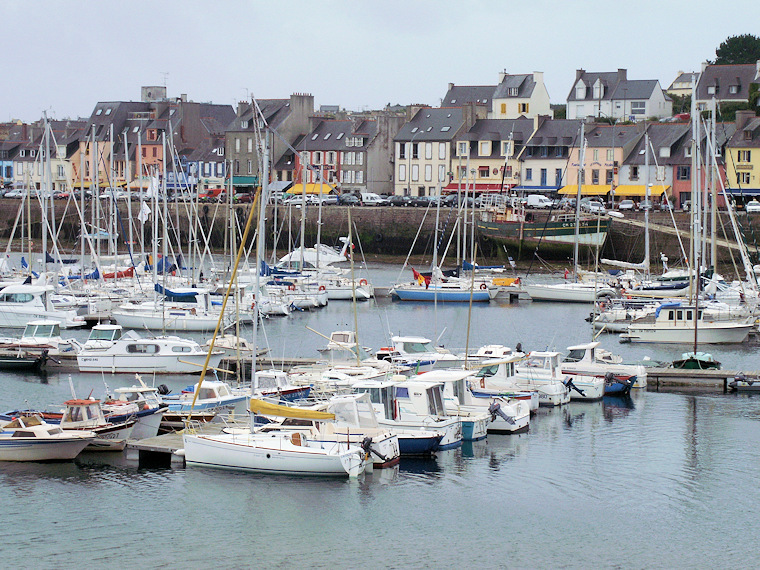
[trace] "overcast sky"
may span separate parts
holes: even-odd
[[[185,93],[190,100],[232,105],[252,94],[259,98],[286,98],[293,92],[313,93],[316,105],[331,104],[354,110],[412,103],[440,104],[450,82],[460,85],[495,85],[501,69],[513,74],[543,71],[552,103],[564,103],[578,68],[594,71],[611,71],[627,67],[629,79],[658,79],[665,89],[680,71],[698,70],[703,60],[715,58],[715,49],[727,36],[748,33],[759,35],[760,0],[736,0],[723,4],[698,0],[640,0],[633,2],[578,0],[524,0],[519,2],[487,0],[401,0],[175,1],[3,0],[4,84],[0,98],[0,120],[37,120],[45,109],[52,118],[89,116],[97,101],[139,101],[141,85],[166,85],[170,97]]]

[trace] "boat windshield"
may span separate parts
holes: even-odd
[[[89,340],[105,340],[109,341],[119,339],[119,329],[93,329],[90,334]]]
[[[430,342],[403,342],[404,351],[407,353],[426,353],[435,352]]]
[[[499,364],[494,364],[494,365],[482,367],[476,374],[476,377],[481,378],[489,377],[497,374]]]
[[[585,354],[585,349],[574,349],[569,352],[569,354],[564,358],[564,362],[580,362],[583,358]]]
[[[277,390],[278,386],[276,378],[274,375],[266,375],[262,374],[256,376],[256,382],[258,390]]]
[[[440,386],[434,386],[427,389],[429,414],[432,415],[445,415]]]

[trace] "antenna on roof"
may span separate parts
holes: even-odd
[[[169,72],[160,72],[163,77],[164,80],[163,85],[166,89],[167,85],[167,78],[169,74]]]

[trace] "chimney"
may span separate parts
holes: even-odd
[[[586,71],[582,69],[578,69],[576,72],[576,83],[580,80],[583,75],[585,72]]]
[[[704,61],[701,65],[701,72],[704,73],[709,64],[710,65],[708,61]],[[758,62],[759,63],[760,65],[760,62]]]
[[[183,102],[187,102],[187,94],[184,94],[184,93],[180,95],[180,100]]]
[[[735,121],[736,125],[736,130],[738,131],[744,127],[749,120],[755,117],[755,112],[752,110],[736,110],[736,117]]]
[[[626,81],[627,79],[627,69],[622,68],[618,68],[617,75],[618,81]]]
[[[503,82],[507,75],[507,73],[505,69],[501,72],[499,72],[498,77],[498,82],[499,84]]]
[[[544,79],[543,78],[543,72],[534,71],[533,74],[533,79],[536,84],[543,84]]]
[[[453,89],[454,85],[454,83],[450,83],[452,82],[448,83],[448,89],[449,91]]]

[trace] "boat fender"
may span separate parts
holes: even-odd
[[[366,279],[362,279],[359,281],[359,285],[361,286],[365,286],[369,283],[368,282]]]
[[[481,290],[485,290],[487,289],[487,285],[485,283],[481,283],[480,288]]]
[[[295,285],[291,284],[289,285],[288,286],[288,290],[293,291],[295,290]]]
[[[325,291],[325,287],[324,285],[320,285],[318,289],[320,290],[318,291]]]

